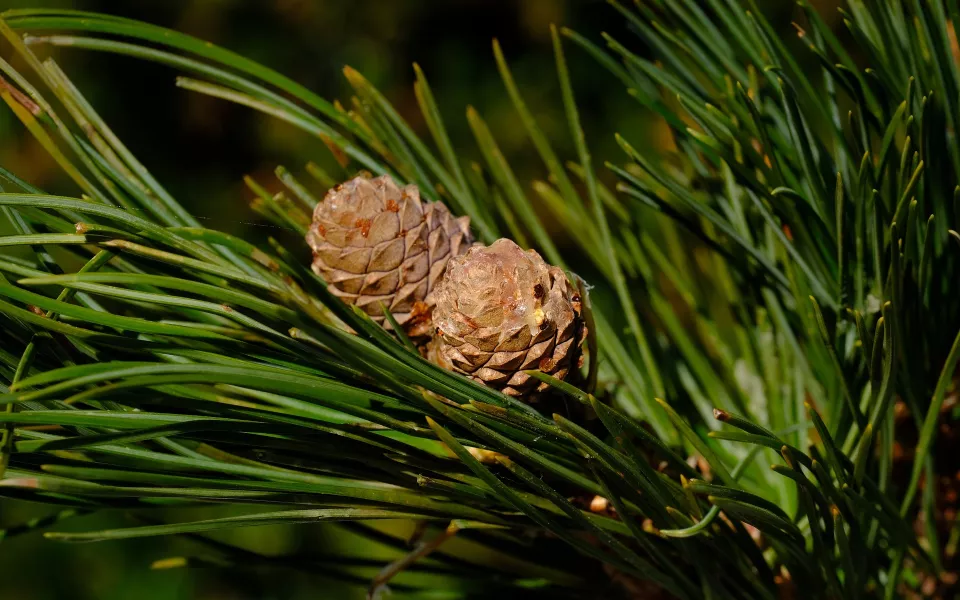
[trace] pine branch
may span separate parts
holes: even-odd
[[[918,538],[911,521],[919,513],[932,524],[938,499],[932,491],[934,438],[956,370],[960,317],[956,250],[960,156],[955,138],[960,72],[952,45],[954,7],[936,2],[850,3],[843,21],[858,46],[849,50],[805,1],[797,10],[798,49],[783,40],[752,2],[681,0],[630,9],[613,3],[655,60],[606,35],[607,50],[567,28],[551,33],[575,158],[556,153],[514,81],[504,49],[494,43],[495,60],[522,125],[545,167],[534,186],[522,183],[499,149],[495,133],[472,107],[466,114],[486,168],[462,165],[423,72],[416,70],[415,92],[435,148],[356,70],[344,71],[358,97],[348,112],[259,63],[185,35],[127,19],[58,10],[13,10],[0,14],[0,31],[31,71],[24,75],[2,60],[0,96],[77,185],[76,198],[53,197],[0,170],[0,205],[16,233],[0,238],[0,265],[0,366],[4,465],[0,494],[96,510],[213,504],[243,507],[243,515],[91,532],[47,534],[54,540],[87,541],[199,532],[249,525],[405,518],[448,523],[491,546],[521,544],[532,535],[544,553],[535,584],[499,573],[502,589],[579,597],[645,579],[676,598],[774,598],[792,588],[812,598],[893,596],[902,592],[904,575],[935,578],[942,566],[935,528]],[[264,248],[200,226],[135,158],[54,62],[36,55],[45,45],[117,53],[167,65],[187,75],[177,85],[269,114],[324,140],[348,176],[367,171],[418,185],[423,195],[471,216],[481,238],[490,242],[506,231],[531,242],[554,264],[592,273],[588,385],[540,377],[574,402],[553,416],[431,364],[360,311],[345,306],[305,264],[305,246]],[[602,157],[610,172],[596,170],[593,133],[584,130],[564,52],[581,47],[670,128],[672,148],[619,138],[622,156]],[[290,194],[273,195],[249,178],[259,211],[282,226],[304,232],[313,206],[335,178],[308,165],[319,187],[279,167],[277,175]],[[897,480],[894,448],[904,440],[896,411],[909,413],[908,437],[918,437],[911,477]],[[554,213],[573,248],[561,246],[539,217],[541,203]],[[591,566],[574,582],[567,574],[571,555]],[[232,565],[263,559],[232,554]],[[416,553],[393,564],[412,566]]]

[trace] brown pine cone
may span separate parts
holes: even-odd
[[[522,397],[544,390],[549,386],[521,371],[537,369],[560,379],[566,377],[572,367],[579,366],[584,330],[579,296],[569,283],[562,269],[547,265],[534,250],[525,251],[510,240],[500,239],[488,247],[474,246],[461,256],[450,259],[445,275],[437,287],[434,317],[438,335],[432,349],[433,359],[442,365],[510,395]]]
[[[400,189],[388,175],[372,179],[358,177],[334,187],[316,207],[306,239],[313,250],[313,270],[329,284],[329,290],[347,303],[356,305],[378,322],[384,322],[381,302],[390,310],[396,320],[413,337],[429,336],[432,332],[431,316],[435,286],[442,275],[450,257],[460,255],[474,242],[469,230],[469,217],[454,218],[441,202],[426,203],[421,200],[418,188],[413,184]]]

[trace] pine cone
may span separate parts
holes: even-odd
[[[469,217],[454,218],[441,202],[424,203],[415,184],[400,189],[388,175],[372,179],[358,177],[334,187],[315,208],[312,225],[305,239],[313,250],[312,269],[329,284],[329,290],[347,303],[356,305],[378,322],[384,321],[381,303],[387,306],[397,321],[413,337],[429,336],[432,332],[431,318],[434,288],[442,275],[450,257],[460,255],[474,242],[469,230]]]
[[[580,348],[585,334],[581,312],[580,299],[560,268],[547,265],[535,250],[524,251],[512,241],[501,238],[488,247],[474,246],[463,255],[450,260],[445,275],[437,287],[434,319],[438,334],[432,349],[433,357],[439,364],[513,396],[527,396],[545,389],[549,386],[521,371],[536,369],[563,380],[573,365],[579,366]]]

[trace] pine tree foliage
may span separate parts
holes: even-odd
[[[76,184],[75,197],[53,197],[0,169],[0,207],[13,232],[0,238],[0,371],[3,495],[65,505],[63,514],[6,532],[10,536],[93,510],[130,510],[147,523],[123,529],[46,534],[56,541],[95,541],[177,534],[204,541],[220,565],[272,564],[276,559],[208,539],[206,531],[252,525],[338,521],[395,549],[397,561],[380,573],[397,597],[424,597],[439,572],[451,597],[608,597],[648,582],[673,598],[776,598],[791,589],[807,598],[889,598],[943,566],[935,514],[933,445],[960,351],[960,150],[956,138],[960,76],[953,23],[960,14],[956,0],[848,0],[841,11],[845,44],[806,0],[797,3],[797,40],[783,41],[751,0],[653,0],[628,7],[612,2],[637,38],[617,39],[564,29],[552,31],[557,75],[576,155],[558,156],[520,92],[502,49],[494,42],[495,61],[532,147],[544,161],[543,181],[519,181],[479,112],[466,110],[475,144],[450,138],[424,74],[417,67],[414,91],[431,139],[423,139],[358,71],[344,70],[356,95],[343,105],[325,100],[268,67],[184,34],[113,16],[57,10],[11,10],[0,15],[0,33],[28,70],[0,61],[2,99]],[[128,150],[52,59],[40,58],[48,46],[116,53],[166,65],[181,73],[178,86],[262,111],[323,139],[338,161],[340,172],[309,165],[305,177],[277,168],[285,192],[270,194],[266,182],[248,181],[259,213],[302,234],[324,189],[363,171],[418,185],[424,198],[468,216],[484,243],[506,236],[538,250],[550,263],[592,275],[582,285],[590,334],[583,378],[568,384],[543,376],[569,404],[552,415],[430,364],[364,314],[342,305],[309,269],[307,246],[271,242],[263,247],[201,226]],[[592,157],[564,56],[571,51],[586,51],[671,130],[667,149],[618,137],[622,155]],[[895,404],[905,406],[917,456],[907,477],[894,477]],[[415,519],[431,526],[413,553],[369,526],[377,519]],[[214,503],[243,509],[211,520],[156,522],[148,509]],[[285,565],[365,583],[370,564],[361,557],[341,557],[336,569],[290,557]],[[471,561],[444,548],[453,536],[501,553],[497,562]],[[544,228],[541,207],[560,225],[566,246]],[[595,495],[607,500],[609,510],[588,509]]]

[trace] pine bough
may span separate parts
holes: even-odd
[[[0,239],[0,408],[2,495],[64,505],[63,513],[5,532],[12,536],[94,510],[128,510],[146,520],[131,528],[46,535],[61,541],[94,541],[177,534],[207,543],[221,565],[278,564],[353,581],[370,581],[370,561],[342,556],[335,567],[293,556],[279,560],[205,538],[205,531],[254,525],[335,521],[393,548],[398,559],[374,578],[374,591],[389,580],[397,596],[422,597],[441,573],[451,597],[595,597],[657,590],[674,598],[774,598],[791,591],[805,598],[893,598],[942,568],[943,532],[936,529],[933,446],[960,350],[960,192],[959,83],[954,1],[849,0],[841,11],[846,46],[805,0],[796,3],[796,40],[784,40],[750,0],[671,0],[614,6],[639,39],[604,38],[604,46],[568,29],[552,30],[557,73],[576,156],[558,157],[527,106],[498,44],[493,51],[509,95],[549,178],[519,182],[478,111],[466,110],[482,164],[461,161],[461,143],[450,139],[424,74],[416,67],[415,93],[431,138],[423,141],[383,96],[354,69],[344,70],[356,93],[347,106],[329,102],[267,67],[186,35],[126,19],[61,10],[11,10],[1,14],[0,33],[26,70],[0,59],[0,97],[77,186],[75,197],[53,197],[0,169],[0,208],[11,232]],[[551,264],[593,273],[585,303],[587,364],[576,385],[534,373],[568,400],[568,408],[549,414],[427,362],[364,313],[342,304],[310,269],[305,244],[270,241],[261,247],[200,225],[125,147],[52,59],[39,58],[47,46],[115,53],[167,65],[180,73],[179,87],[250,107],[316,135],[329,146],[338,171],[308,164],[304,178],[278,167],[283,193],[267,192],[274,183],[248,181],[260,214],[302,235],[324,190],[363,171],[419,186],[425,201],[443,201],[455,215],[470,215],[474,234],[487,244],[502,236],[536,248]],[[617,137],[624,153],[598,166],[587,145],[564,52],[586,51],[670,129],[667,148]],[[224,517],[201,521],[151,522],[150,506],[194,506],[224,504]],[[381,519],[415,519],[429,528],[412,553],[374,526]],[[454,535],[500,552],[497,563],[456,555],[442,545]],[[894,451],[902,431],[918,442],[907,476],[895,477]],[[570,244],[563,248],[541,223],[537,209],[548,210]],[[907,423],[894,424],[898,404]]]

